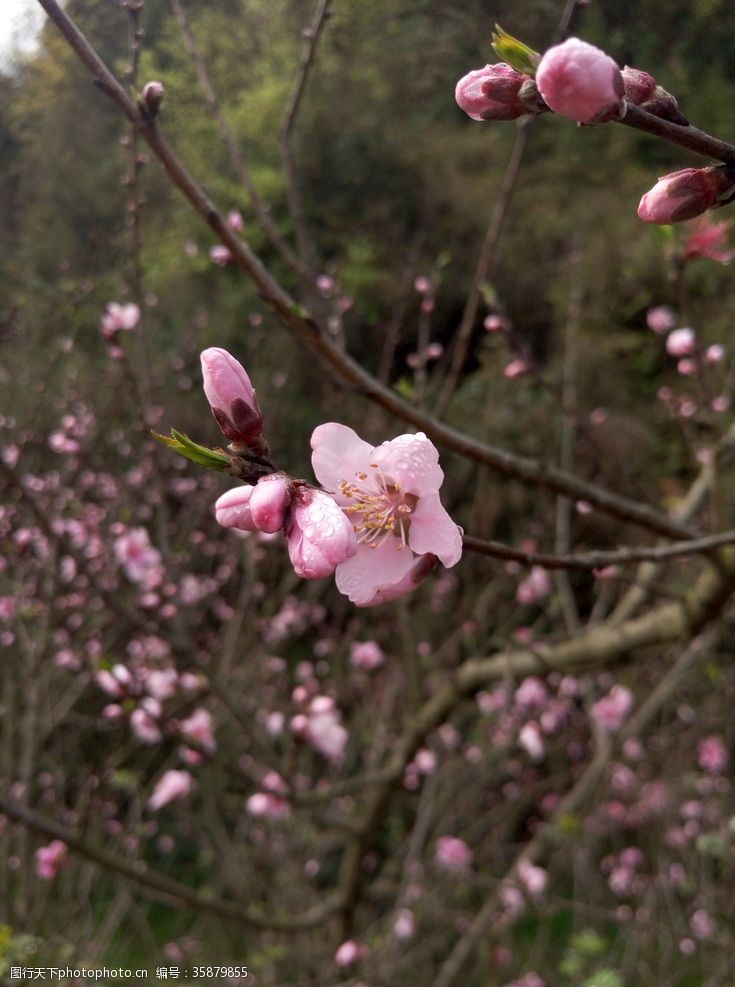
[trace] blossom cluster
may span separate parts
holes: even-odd
[[[621,68],[605,51],[577,38],[569,38],[561,44],[553,46],[540,56],[511,39],[511,44],[523,49],[523,72],[502,61],[470,72],[457,83],[455,97],[460,108],[474,120],[511,120],[526,115],[551,111],[586,126],[624,118],[629,106],[636,106],[652,115],[680,126],[687,126],[688,122],[680,112],[675,98],[658,84],[648,72],[628,66]],[[638,218],[649,223],[668,224],[690,219],[732,200],[735,195],[735,172],[727,164],[701,168],[689,167],[661,177],[653,188],[642,197],[638,209]]]
[[[223,349],[211,348],[202,353],[204,389],[214,415],[234,454],[256,466],[264,475],[224,493],[215,503],[216,520],[224,527],[286,537],[289,557],[296,573],[305,579],[318,579],[335,574],[337,588],[358,606],[369,606],[393,600],[413,590],[440,561],[448,568],[456,564],[462,553],[461,531],[444,509],[438,493],[444,479],[436,448],[423,433],[406,434],[373,447],[350,428],[336,422],[318,426],[311,437],[312,465],[321,488],[293,478],[273,465],[263,434],[263,420],[249,376],[237,360]]]

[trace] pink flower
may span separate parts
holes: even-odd
[[[252,532],[258,530],[252,518],[249,505],[254,486],[245,484],[228,491],[219,497],[215,504],[215,516],[218,523],[224,527],[229,527],[248,532]]]
[[[519,98],[519,92],[524,83],[529,81],[529,77],[521,74],[505,63],[497,63],[470,72],[458,81],[455,91],[455,98],[459,107],[474,120],[511,120],[530,112]]]
[[[431,281],[426,275],[418,275],[414,282],[414,288],[417,293],[424,295],[429,293],[431,289]]]
[[[533,864],[524,858],[519,862],[518,869],[518,873],[519,879],[529,894],[533,897],[541,895],[545,890],[547,885],[548,877],[546,870]]]
[[[441,866],[450,870],[463,870],[469,867],[472,861],[472,852],[465,842],[458,838],[451,836],[441,836],[436,841],[435,860]]]
[[[225,266],[232,261],[233,257],[232,253],[227,246],[220,244],[216,244],[210,248],[209,253],[211,261],[219,266]]]
[[[385,656],[380,646],[377,642],[371,640],[363,642],[355,642],[351,645],[350,656],[350,663],[353,667],[363,669],[367,671],[373,671],[382,665],[385,660]]]
[[[334,701],[325,696],[316,696],[312,701],[308,710],[303,735],[310,745],[328,760],[338,764],[342,759],[349,736],[347,731],[340,721],[340,714],[334,705]]]
[[[516,601],[523,605],[531,605],[548,596],[552,588],[551,579],[547,570],[539,566],[533,566],[529,574],[518,586],[516,592]]]
[[[209,348],[201,353],[204,391],[216,421],[225,437],[235,442],[251,445],[262,436],[263,420],[256,398],[256,394],[249,377],[242,365],[223,348]]]
[[[706,364],[714,366],[722,362],[725,357],[726,352],[724,346],[720,344],[713,344],[707,348],[704,354],[704,361]]]
[[[316,279],[316,286],[322,295],[329,296],[334,292],[336,286],[333,278],[326,274],[321,274]]]
[[[216,742],[211,714],[205,709],[199,708],[194,711],[189,718],[179,723],[179,729],[182,736],[190,742],[194,742],[211,755],[216,749]]]
[[[519,358],[513,360],[507,364],[503,371],[504,377],[511,379],[525,375],[531,370],[528,361]]]
[[[684,246],[683,257],[684,261],[700,258],[711,259],[722,264],[728,264],[735,256],[735,251],[725,249],[727,235],[731,225],[729,221],[713,222],[707,217],[702,217],[697,223],[693,224],[690,234]]]
[[[155,699],[160,701],[164,701],[175,694],[178,684],[178,672],[173,668],[150,671],[145,678],[145,689],[148,694]]]
[[[253,523],[258,530],[267,533],[275,533],[283,527],[286,521],[294,483],[283,473],[275,473],[268,476],[262,477],[252,491],[249,500],[249,512]]]
[[[117,332],[133,330],[139,322],[141,314],[139,306],[135,303],[121,304],[109,302],[101,321],[101,332],[108,339],[114,337]]]
[[[49,845],[38,848],[35,853],[36,871],[39,878],[46,880],[50,880],[54,878],[67,858],[68,852],[68,847],[62,840],[54,840]]]
[[[139,742],[150,745],[160,742],[163,736],[158,722],[158,717],[147,708],[142,705],[134,710],[130,718],[130,725],[134,735]]]
[[[171,769],[165,772],[157,783],[148,802],[148,808],[152,811],[157,811],[171,801],[183,798],[189,794],[193,788],[194,780],[188,771]]]
[[[443,480],[436,449],[423,433],[402,435],[377,447],[370,446],[351,429],[335,422],[318,426],[312,436],[312,467],[321,484],[330,491],[351,522],[359,541],[356,552],[336,566],[337,588],[359,606],[373,605],[409,591],[434,565],[436,556],[449,568],[458,562],[462,552],[461,530],[451,519],[441,504],[438,492]]]
[[[290,524],[287,534],[289,557],[296,573],[303,578],[316,579],[331,575],[335,569],[356,554],[358,547],[357,539],[349,520],[332,497],[323,491],[307,486],[298,486],[294,492]]]
[[[548,693],[544,684],[540,679],[534,676],[528,676],[521,684],[516,691],[514,697],[514,701],[519,705],[528,709],[539,709],[544,707],[548,700]]]
[[[601,50],[577,38],[570,38],[562,44],[553,47],[544,54],[537,70],[536,83],[543,99],[551,110],[578,122],[589,124],[619,118],[624,108],[624,85],[621,71],[613,59]]]
[[[711,166],[706,168],[686,168],[660,178],[655,186],[642,197],[638,209],[638,217],[644,221],[656,224],[669,224],[694,218],[713,206],[726,202],[733,190],[735,183],[729,173],[721,166]]]
[[[341,944],[335,954],[334,961],[337,966],[344,968],[354,964],[368,955],[370,951],[367,945],[359,943],[354,940],[347,940]]]
[[[682,357],[691,356],[696,350],[696,334],[693,328],[685,327],[672,331],[666,341],[666,350],[671,356],[678,357]]]
[[[631,710],[633,705],[633,695],[625,686],[615,684],[608,694],[592,705],[590,712],[592,717],[600,728],[612,733],[620,729]]]
[[[250,795],[246,802],[246,810],[249,815],[258,818],[265,818],[275,820],[285,818],[291,814],[291,806],[286,799],[272,793],[260,792]]]
[[[676,326],[676,314],[670,306],[662,305],[649,309],[646,316],[647,326],[655,333],[660,334],[671,331]]]
[[[244,229],[245,223],[242,214],[237,210],[232,210],[228,212],[227,219],[227,224],[233,231],[239,233]]]
[[[404,908],[399,910],[393,924],[393,933],[396,938],[402,941],[406,941],[413,938],[416,930],[415,925],[415,921],[413,913],[410,909]]]
[[[545,746],[538,723],[531,721],[523,725],[519,732],[518,739],[519,743],[528,754],[532,761],[537,762],[542,760],[545,754]]]
[[[722,740],[716,736],[711,736],[701,740],[698,745],[697,752],[698,764],[701,769],[711,774],[720,774],[724,772],[729,762],[729,754]]]

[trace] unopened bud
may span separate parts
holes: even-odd
[[[682,126],[688,126],[689,122],[680,112],[675,97],[661,87],[651,75],[641,70],[626,66],[622,71],[625,97],[628,103],[637,106],[651,114]]]
[[[234,442],[250,447],[262,441],[263,420],[250,379],[242,365],[224,349],[214,347],[201,352],[204,391],[216,421],[225,437]]]
[[[266,533],[274,533],[283,528],[286,522],[292,494],[293,483],[284,473],[275,473],[260,479],[252,492],[249,502],[249,508],[252,521],[259,530]]]
[[[705,168],[687,168],[662,177],[653,188],[642,197],[638,209],[638,217],[646,222],[664,225],[691,219],[703,213],[708,209],[729,202],[735,192],[735,175],[724,166],[712,166]]]
[[[474,120],[512,120],[531,112],[519,99],[519,91],[528,78],[507,64],[498,63],[470,72],[457,83],[455,94],[456,101],[460,108]]]
[[[144,87],[141,93],[141,103],[149,117],[155,117],[159,110],[164,97],[165,91],[163,84],[159,81],[155,80],[147,83]]]
[[[624,86],[621,71],[613,59],[601,50],[577,38],[570,38],[562,44],[553,47],[546,52],[541,60],[536,76],[538,88],[548,107],[555,112],[581,123],[590,124],[619,119],[624,109]]]

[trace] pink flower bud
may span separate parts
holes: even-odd
[[[216,421],[225,437],[235,442],[251,445],[262,436],[263,420],[249,376],[239,362],[222,348],[210,348],[201,353],[204,391]]]
[[[238,233],[244,230],[245,222],[241,213],[237,210],[231,210],[227,216],[227,224],[233,231]]]
[[[696,349],[696,335],[695,330],[689,327],[674,330],[667,338],[666,343],[666,350],[671,356],[678,357],[684,357],[692,355]]]
[[[352,965],[365,957],[369,954],[369,947],[354,940],[347,940],[341,944],[335,954],[334,961],[337,966],[345,968]]]
[[[41,879],[50,880],[54,878],[59,870],[66,860],[68,853],[68,847],[62,840],[55,840],[46,846],[40,848],[35,852],[36,870],[37,874]]]
[[[653,188],[642,197],[638,209],[638,217],[646,222],[664,225],[694,218],[714,206],[726,202],[735,188],[735,182],[731,174],[722,166],[713,166],[705,168],[687,168],[661,177]]]
[[[249,505],[251,496],[255,488],[250,485],[243,485],[226,492],[215,502],[215,516],[218,523],[224,527],[231,527],[250,532],[258,530],[252,518]]]
[[[725,348],[720,344],[713,344],[706,349],[704,356],[704,361],[709,365],[718,365],[725,357]]]
[[[444,868],[452,870],[463,870],[471,865],[472,857],[472,852],[465,842],[458,838],[450,836],[442,836],[437,839],[435,857],[437,863]]]
[[[274,533],[280,530],[286,522],[292,494],[292,482],[284,473],[277,473],[261,478],[253,489],[250,497],[249,508],[252,521],[258,530],[268,533]]]
[[[157,115],[165,94],[165,90],[163,84],[156,79],[145,84],[141,94],[141,101],[149,116],[153,117]]]
[[[505,63],[497,63],[468,73],[457,84],[455,91],[455,99],[460,108],[474,120],[512,120],[526,114],[530,111],[519,99],[519,91],[528,77],[521,74]]]
[[[674,311],[670,306],[660,305],[649,309],[646,316],[647,325],[649,329],[658,334],[671,331],[676,326],[676,315]]]
[[[304,578],[312,579],[321,578],[332,574],[338,565],[356,554],[358,545],[352,524],[334,500],[325,492],[309,487],[299,487],[295,494],[290,528],[288,532],[288,552],[296,573]]]
[[[194,780],[188,771],[171,769],[165,772],[158,781],[148,802],[148,809],[155,812],[172,801],[183,798],[191,792],[194,784]]]
[[[577,38],[570,38],[562,44],[553,47],[546,52],[541,60],[536,76],[536,83],[543,98],[551,110],[578,122],[592,124],[620,117],[624,109],[624,85],[621,71],[613,59],[601,50]]]
[[[213,263],[223,267],[232,261],[233,257],[232,253],[229,248],[221,244],[216,244],[211,247],[209,251],[209,256]]]

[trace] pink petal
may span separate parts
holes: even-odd
[[[436,493],[443,482],[444,474],[438,463],[438,451],[428,438],[422,433],[401,435],[384,443],[375,449],[372,461],[378,463],[387,479],[400,485],[404,491],[420,497]]]
[[[412,550],[421,555],[430,553],[436,555],[446,567],[451,567],[459,561],[462,553],[462,539],[461,530],[448,514],[442,505],[438,493],[430,496],[421,498],[410,516],[411,520],[408,541]]]
[[[343,480],[354,481],[356,473],[368,471],[373,453],[373,447],[363,440],[350,428],[338,423],[330,422],[318,426],[314,431],[311,439],[312,453],[312,466],[316,477],[325,488],[335,494],[339,491],[339,482]]]
[[[415,557],[408,548],[400,549],[400,540],[390,534],[377,548],[371,548],[366,545],[360,545],[356,554],[338,566],[336,570],[336,583],[338,590],[349,598],[354,604],[363,605],[371,601],[378,587],[388,586],[398,583],[412,567]]]

